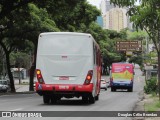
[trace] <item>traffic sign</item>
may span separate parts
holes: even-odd
[[[142,49],[142,41],[117,41],[116,44],[116,50],[119,51],[140,51],[141,53]]]

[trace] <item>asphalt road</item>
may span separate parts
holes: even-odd
[[[128,92],[124,90],[119,90],[116,92],[112,92],[111,93],[110,88],[106,91],[105,90],[101,90],[99,101],[96,101],[95,104],[84,104],[81,100],[81,98],[77,99],[78,98],[68,99],[63,99],[57,103],[55,104],[51,104],[47,105],[43,103],[42,97],[36,94],[37,93],[31,94],[24,94],[6,95],[0,96],[0,111],[67,111],[74,111],[72,115],[72,112],[68,113],[70,117],[60,117],[62,115],[59,115],[59,117],[46,118],[38,118],[38,120],[48,119],[63,120],[70,120],[74,119],[79,120],[86,120],[90,119],[91,117],[85,117],[86,116],[78,117],[73,117],[74,112],[77,111],[113,111],[114,114],[114,111],[133,111],[134,108],[137,102],[140,101],[140,93],[142,92],[144,84],[144,78],[138,66],[136,66],[135,72],[133,92]],[[123,117],[92,117],[92,118],[94,120],[100,119],[103,120],[130,120],[133,118]],[[13,119],[17,120],[22,118],[0,118],[1,119]],[[96,116],[94,113],[90,113],[89,112],[86,114],[91,114],[90,116],[93,114]],[[105,78],[108,80],[108,77],[102,76]],[[32,119],[30,118],[25,118],[28,119]]]

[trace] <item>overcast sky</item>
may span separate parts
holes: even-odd
[[[101,0],[86,0],[91,4],[97,6],[98,9],[101,1]]]
[[[91,4],[97,6],[98,9],[100,6],[101,0],[86,0]],[[135,5],[139,5],[140,4],[138,0]]]

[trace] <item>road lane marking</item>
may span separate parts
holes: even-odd
[[[16,108],[18,109],[8,110],[11,111],[19,111],[23,109],[24,108]]]
[[[0,97],[5,97],[12,96],[16,96],[14,95],[7,95],[4,94],[0,95]]]

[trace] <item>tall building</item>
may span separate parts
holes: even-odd
[[[112,5],[114,4],[110,4],[110,0],[101,0],[100,7],[101,13],[103,16],[106,12],[107,11],[108,11],[116,6]]]
[[[109,29],[119,31],[122,29],[126,28],[130,28],[131,26],[129,21],[129,17],[126,15],[127,11],[127,8],[119,8],[118,6],[114,6],[112,3],[111,5],[109,0],[102,0],[100,6],[101,12],[103,19],[103,28],[105,29]]]
[[[108,19],[109,17],[109,19],[106,20],[106,22],[108,25],[108,29],[119,31],[122,29],[129,27],[127,25],[127,18],[126,14],[127,10],[126,9],[118,8],[113,8],[107,12],[109,15]]]

